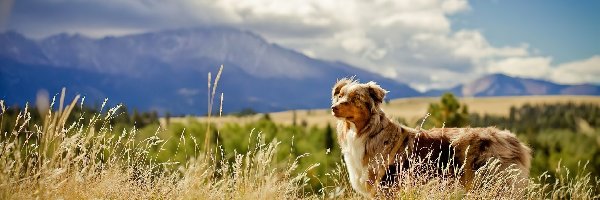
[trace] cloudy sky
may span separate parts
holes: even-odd
[[[108,35],[120,35],[166,29],[207,25],[226,25],[256,32],[271,42],[294,49],[312,57],[329,60],[340,60],[407,83],[420,90],[432,88],[446,88],[487,74],[500,72],[511,75],[544,79],[567,84],[589,83],[600,84],[600,1],[594,0],[567,1],[561,0],[480,0],[476,1],[456,0],[345,0],[183,0],[175,1],[153,0],[0,0],[0,30],[15,30],[33,38],[40,38],[60,32],[79,33],[93,37],[102,37]]]

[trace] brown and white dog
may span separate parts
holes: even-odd
[[[389,119],[380,107],[387,92],[374,82],[362,83],[346,78],[337,81],[332,90],[332,114],[338,119],[337,128],[337,135],[348,170],[350,183],[355,190],[366,196],[374,196],[379,185],[384,184],[387,178],[392,176],[388,167],[395,166],[407,167],[408,157],[413,156],[423,158],[427,155],[439,155],[436,161],[449,166],[463,166],[462,172],[459,179],[462,185],[468,190],[476,172],[492,158],[497,159],[503,169],[513,167],[520,171],[520,177],[524,178],[528,177],[530,165],[530,149],[519,141],[512,133],[494,128],[436,128],[429,130],[418,130],[398,124]],[[382,164],[377,158],[390,158]],[[451,159],[454,164],[448,165]]]

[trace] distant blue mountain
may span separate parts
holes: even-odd
[[[472,96],[476,97],[487,96],[512,96],[535,95],[600,95],[600,86],[587,84],[577,85],[562,85],[547,81],[525,78],[512,77],[502,74],[491,74],[478,79],[472,82],[454,87],[449,89],[439,90],[432,90],[425,93],[425,96],[438,96],[446,92],[450,92],[460,96]]]
[[[294,109],[324,108],[330,105],[330,88],[339,77],[355,76],[361,80],[374,80],[390,91],[388,98],[419,96],[421,94],[403,83],[339,62],[332,62],[310,58],[300,53],[269,43],[259,36],[249,32],[227,27],[200,27],[96,39],[88,38],[81,35],[58,34],[41,40],[29,39],[16,32],[7,32],[0,34],[0,99],[4,99],[8,105],[34,102],[37,90],[44,89],[55,95],[64,86],[71,94],[78,93],[86,96],[86,102],[100,102],[105,98],[114,103],[122,102],[130,108],[142,110],[154,110],[176,114],[204,114],[207,110],[207,73],[212,71],[213,79],[220,65],[224,65],[224,71],[218,86],[218,92],[224,93],[224,112],[232,112],[247,108],[252,108],[260,112]]]

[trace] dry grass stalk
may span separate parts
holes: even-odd
[[[209,71],[208,76],[208,99],[208,104],[207,125],[207,130],[205,135],[204,148],[205,146],[204,152],[209,152],[211,148],[210,146],[211,136],[210,130],[212,110],[217,86],[221,76],[223,68],[223,65],[221,65],[218,72],[213,85],[211,94],[211,74]],[[222,99],[223,95],[221,95],[221,103],[222,103]]]

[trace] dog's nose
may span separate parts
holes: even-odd
[[[338,108],[337,106],[332,106],[331,108],[333,112],[337,112]]]

